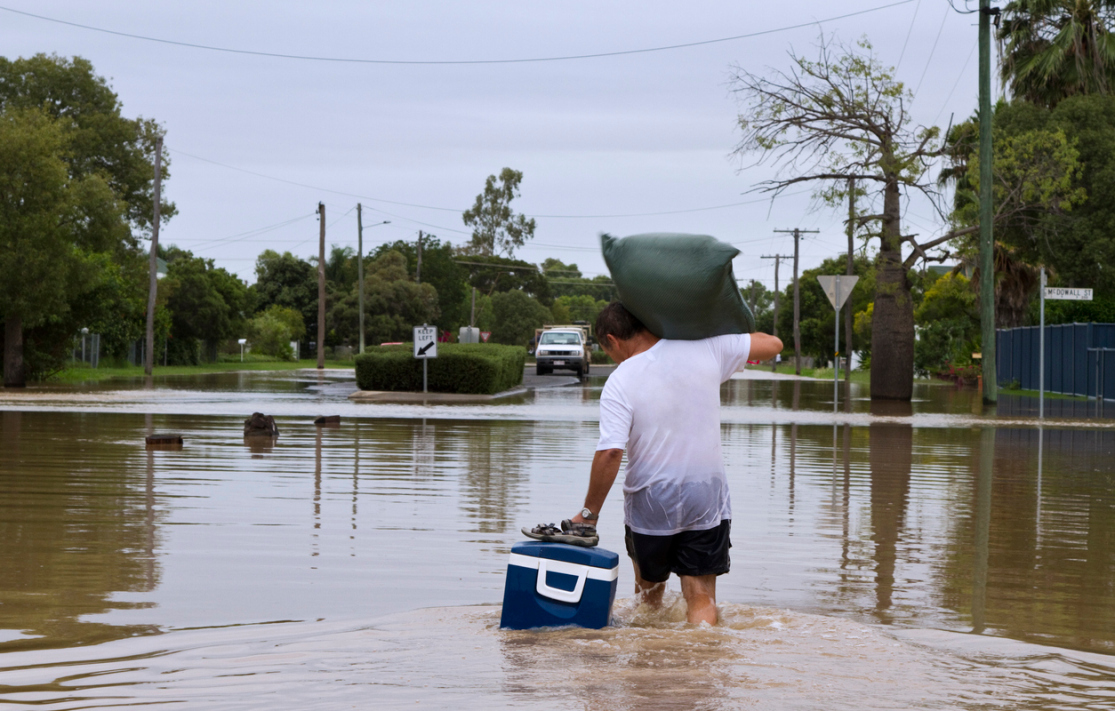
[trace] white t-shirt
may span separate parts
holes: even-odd
[[[697,341],[663,340],[620,364],[607,380],[600,401],[600,438],[596,450],[627,449],[627,463],[624,490],[625,523],[635,532],[654,535],[669,535],[688,530],[708,530],[731,518],[730,500],[721,453],[720,386],[745,365],[752,345],[749,334],[720,336]]]

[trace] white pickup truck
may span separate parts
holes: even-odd
[[[590,355],[583,331],[579,328],[559,329],[561,328],[543,330],[539,336],[535,354],[536,360],[536,374],[541,375],[549,374],[556,369],[574,370],[578,377],[582,377],[590,371]]]

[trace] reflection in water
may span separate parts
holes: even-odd
[[[860,654],[888,651],[879,622],[891,629],[981,631],[980,642],[1005,637],[1092,652],[1115,651],[1115,431],[973,427],[911,427],[910,409],[877,411],[888,419],[857,425],[725,423],[723,443],[733,502],[733,571],[718,583],[719,598],[747,629],[718,630],[704,638],[667,620],[651,623],[631,611],[619,628],[602,633],[505,637],[490,629],[439,628],[462,638],[422,637],[424,646],[407,647],[416,631],[404,625],[376,651],[367,648],[382,630],[367,621],[417,608],[499,602],[508,550],[522,525],[564,517],[580,505],[598,432],[593,421],[451,419],[434,406],[429,419],[348,419],[337,429],[311,428],[306,418],[282,420],[283,437],[257,452],[241,437],[237,418],[119,414],[0,412],[0,689],[0,702],[37,683],[67,691],[58,679],[74,677],[92,689],[113,674],[145,684],[135,695],[152,700],[189,670],[201,696],[223,687],[243,706],[250,692],[236,691],[226,659],[257,681],[280,670],[314,689],[305,669],[358,670],[368,654],[377,658],[375,676],[431,675],[439,644],[463,657],[478,644],[490,665],[482,682],[464,680],[465,663],[443,669],[483,700],[485,685],[503,690],[503,706],[538,706],[573,689],[615,700],[612,707],[645,708],[665,703],[661,682],[673,688],[677,707],[735,708],[746,702],[793,708],[786,694],[805,694],[800,708],[814,708],[822,686],[797,688],[805,669],[854,694],[865,678],[815,664]],[[727,397],[754,388],[755,409],[766,408],[768,386],[784,409],[796,389],[807,404],[811,383],[730,383]],[[283,620],[320,620],[345,627],[343,640],[316,626],[290,648],[275,643]],[[622,552],[622,518],[616,490],[601,522],[602,546]],[[180,451],[145,450],[142,437],[157,428],[182,433],[188,445]],[[1019,656],[1011,668],[1037,679],[1052,664],[1047,646],[1040,657]],[[1107,691],[1115,672],[1072,666],[1070,672]],[[950,679],[967,658],[961,655],[934,669]],[[269,656],[300,648],[303,668]],[[630,567],[622,565],[620,590],[630,590]],[[922,692],[931,708],[953,701]],[[135,663],[82,661],[132,656]],[[280,706],[292,704],[275,681]],[[329,706],[325,696],[303,706]],[[135,637],[161,632],[158,642]],[[53,665],[18,671],[20,664]],[[678,645],[699,638],[699,649]]]
[[[871,479],[871,526],[874,551],[876,586],[875,612],[883,622],[889,621],[888,611],[892,607],[898,542],[903,532],[911,478],[913,439],[913,428],[907,424],[876,422],[869,426],[869,452]],[[909,403],[886,401],[873,401],[872,414],[891,417],[909,416]]]
[[[136,453],[143,450],[142,434],[130,444],[98,444],[91,457],[86,442],[98,434],[103,417],[67,418],[64,422],[5,411],[0,419],[0,591],[0,644],[5,649],[29,649],[93,643],[156,631],[149,625],[119,626],[90,621],[90,617],[111,611],[142,607],[147,603],[122,600],[120,594],[153,590],[160,581],[155,555],[157,539],[153,469],[138,466]],[[44,442],[50,442],[50,451],[64,466],[45,468],[39,465]],[[145,453],[148,462],[163,453]]]

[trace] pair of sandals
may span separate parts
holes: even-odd
[[[530,529],[523,527],[521,533],[530,538],[546,542],[556,542],[585,547],[595,547],[599,542],[599,537],[595,525],[584,523],[573,523],[570,519],[561,521],[560,528],[554,524],[540,524]]]

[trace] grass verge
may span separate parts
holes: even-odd
[[[223,362],[193,366],[155,366],[153,372],[154,377],[212,374],[242,371],[286,371],[316,367],[316,360],[305,359],[298,361],[267,361]],[[58,373],[46,382],[53,384],[76,384],[122,378],[139,378],[144,376],[143,366],[105,367],[94,369],[87,367],[72,367]],[[326,368],[354,368],[354,361],[326,361]]]

